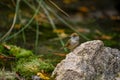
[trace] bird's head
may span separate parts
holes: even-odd
[[[76,33],[72,33],[70,37],[72,38],[70,39],[79,40],[79,35]]]

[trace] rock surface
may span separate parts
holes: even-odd
[[[105,47],[103,42],[99,40],[92,40],[94,41],[90,41],[83,43],[80,45],[75,49],[67,55],[66,54],[66,58],[59,63],[56,67],[51,76],[55,78],[55,80],[120,80],[120,51],[117,49],[113,49],[109,47]]]

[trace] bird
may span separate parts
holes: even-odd
[[[70,35],[70,39],[66,42],[65,47],[71,51],[75,49],[80,43],[79,42],[80,38],[78,34],[77,33],[73,33]]]

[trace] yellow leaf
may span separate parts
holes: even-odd
[[[38,72],[37,75],[42,79],[46,80],[50,80],[51,79],[44,74],[40,72]]]
[[[68,37],[68,36],[63,29],[55,29],[53,32],[58,34],[60,38],[63,38],[61,39]]]
[[[65,33],[62,33],[58,35],[62,38],[62,39],[67,37],[69,36]]]
[[[64,30],[62,29],[56,29],[52,32],[54,32],[59,34],[64,32]]]
[[[20,29],[21,28],[21,24],[15,24],[14,28],[16,29]]]

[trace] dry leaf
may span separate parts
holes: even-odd
[[[91,31],[89,29],[83,28],[79,28],[78,31],[82,33],[89,33]]]
[[[100,35],[102,35],[102,32],[100,30],[96,29],[95,32],[96,33]]]
[[[89,11],[89,9],[87,7],[83,6],[84,7],[79,7],[78,10],[82,11],[80,12],[85,12],[85,13]]]
[[[79,0],[63,0],[63,3],[68,4],[70,4],[74,2],[77,2]]]
[[[58,56],[65,57],[67,55],[64,53],[53,53],[53,54]]]
[[[4,59],[5,57],[1,55],[0,54],[0,59]]]
[[[110,16],[110,19],[115,20],[120,20],[120,16]]]
[[[43,23],[48,21],[46,15],[42,13],[39,14],[35,16],[35,20],[39,22],[39,23]]]
[[[12,48],[8,45],[4,44],[3,45],[6,49],[10,50]]]
[[[112,39],[112,36],[104,35],[103,36],[102,34],[101,39],[105,39],[110,40]]]

